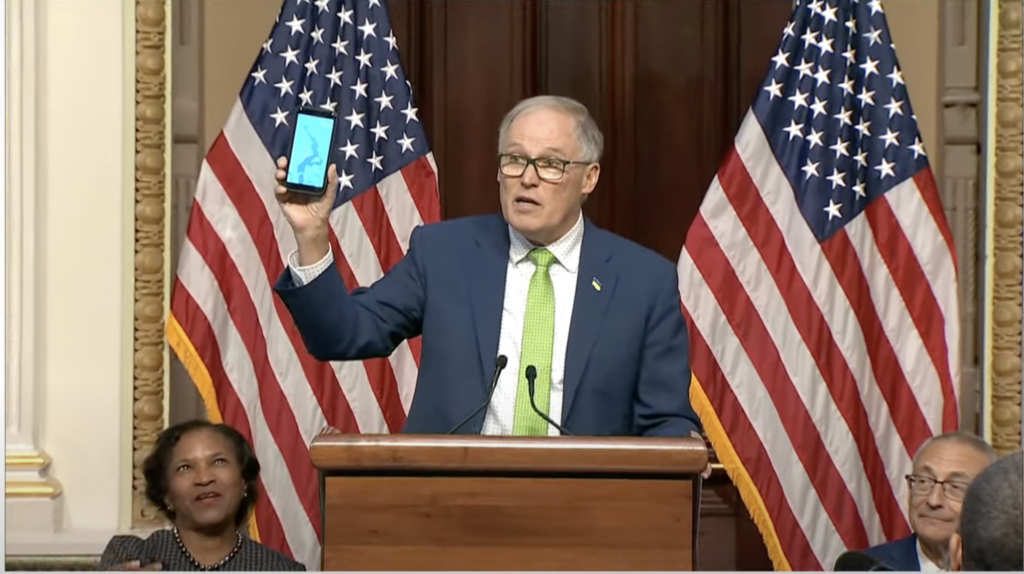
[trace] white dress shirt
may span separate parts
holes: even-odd
[[[522,341],[528,291],[535,265],[527,256],[535,246],[509,225],[510,245],[498,347],[498,353],[506,355],[508,362],[499,379],[485,418],[481,435],[512,435]],[[545,247],[557,258],[549,269],[555,296],[555,324],[551,372],[552,376],[548,416],[560,425],[561,419],[566,351],[573,308],[584,228],[582,211],[576,223],[564,237]],[[307,284],[333,265],[333,255],[330,249],[324,258],[312,265],[299,267],[297,250],[289,254],[288,261],[293,281],[300,286]],[[549,425],[549,435],[558,435],[558,430]]]
[[[514,418],[528,290],[536,266],[527,255],[535,246],[509,225],[510,245],[498,348],[498,352],[508,357],[507,366],[500,376],[480,434],[493,435],[512,435]],[[549,268],[555,296],[555,312],[549,411],[548,415],[554,422],[561,424],[565,363],[568,338],[574,303],[584,226],[582,212],[575,225],[566,235],[546,247],[557,259]],[[558,430],[548,424],[548,435],[558,435]]]

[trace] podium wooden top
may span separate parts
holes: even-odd
[[[625,475],[674,475],[697,474],[704,470],[708,461],[707,447],[702,440],[690,438],[630,437],[526,437],[463,435],[358,435],[333,433],[319,434],[310,447],[311,458],[315,468],[330,473],[395,471],[410,472],[531,472],[590,473]]]

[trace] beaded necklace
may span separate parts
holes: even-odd
[[[209,571],[218,570],[236,556],[241,548],[242,542],[242,535],[236,532],[236,536],[237,540],[235,545],[231,552],[217,563],[210,566],[203,565],[192,555],[181,540],[177,526],[172,529],[175,540],[179,548],[185,556],[197,570],[204,571]]]

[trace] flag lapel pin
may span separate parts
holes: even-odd
[[[592,285],[595,290],[599,292],[602,288],[602,286],[599,280],[596,277],[592,279]]]

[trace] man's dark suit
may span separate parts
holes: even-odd
[[[416,391],[403,433],[446,433],[485,400],[497,353],[510,241],[507,223],[500,214],[457,219],[419,227],[412,234],[407,255],[376,284],[349,295],[338,273],[328,270],[307,285],[298,287],[287,269],[274,286],[294,318],[308,350],[319,360],[352,360],[389,355],[402,340],[422,334],[422,351]],[[601,229],[586,220],[566,358],[562,426],[576,435],[621,435],[688,436],[700,423],[689,402],[688,336],[680,308],[676,270],[671,263],[650,250]],[[480,413],[459,432],[480,433],[485,413]]]
[[[921,567],[918,554],[916,534],[907,537],[866,549],[863,553],[877,559],[896,571],[920,571]]]

